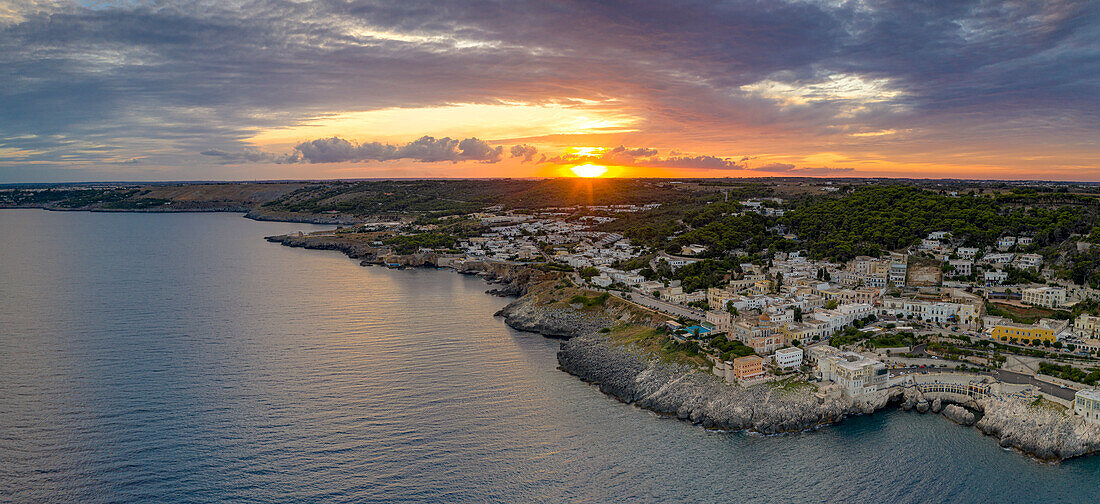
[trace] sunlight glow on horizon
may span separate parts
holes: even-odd
[[[608,170],[606,166],[591,164],[575,165],[571,170],[576,176],[584,178],[595,178],[604,175]]]

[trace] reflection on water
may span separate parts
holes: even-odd
[[[302,224],[258,223],[227,214],[134,214],[66,213],[29,210],[0,212],[0,423],[0,496],[18,502],[351,502],[376,501],[467,502],[652,501],[820,502],[881,500],[887,502],[1100,501],[1098,458],[1045,466],[999,448],[993,440],[934,416],[895,413],[859,418],[813,433],[769,438],[710,432],[618,403],[555,368],[556,341],[510,330],[491,315],[507,301],[485,295],[481,281],[444,271],[364,268],[336,253],[285,248],[262,240],[265,235],[312,228]]]

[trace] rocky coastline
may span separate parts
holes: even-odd
[[[818,396],[815,387],[788,388],[765,385],[743,387],[731,385],[711,374],[688,366],[666,363],[608,339],[598,331],[618,323],[653,324],[653,320],[644,318],[621,302],[594,310],[575,305],[547,302],[542,294],[545,286],[556,275],[523,265],[508,265],[473,262],[455,270],[460,273],[478,275],[494,286],[487,294],[518,297],[496,313],[509,327],[563,340],[558,355],[560,369],[596,386],[603,392],[623,402],[712,429],[727,431],[748,431],[768,435],[799,432],[841,422],[848,416],[870,414],[888,407],[938,414],[961,426],[971,426],[998,440],[1001,446],[1015,449],[1041,461],[1057,461],[1100,452],[1100,428],[1056,411],[1034,407],[1023,402],[994,399],[959,401],[922,393],[913,388],[885,392],[857,401],[838,395]],[[384,263],[377,250],[353,240],[305,235],[285,235],[266,238],[285,246],[340,251],[366,265]],[[437,266],[436,257],[429,254],[398,257],[402,266]]]
[[[991,399],[958,403],[937,397],[930,400],[913,389],[879,395],[864,401],[853,401],[839,396],[819,398],[809,390],[792,391],[769,385],[759,385],[746,388],[727,384],[715,376],[684,366],[667,364],[615,344],[597,334],[573,337],[562,344],[558,357],[561,369],[597,386],[603,392],[624,402],[713,429],[771,434],[798,432],[840,422],[848,416],[873,413],[890,406],[943,415],[947,419],[962,426],[972,425],[985,434],[998,439],[1001,446],[1015,449],[1040,461],[1057,461],[1100,452],[1100,428],[1056,411],[1033,407],[1022,401]]]

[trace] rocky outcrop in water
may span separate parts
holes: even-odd
[[[820,425],[837,422],[849,415],[873,411],[886,405],[888,398],[884,393],[869,401],[858,403],[835,395],[820,402],[811,389],[787,390],[769,385],[762,385],[746,388],[729,385],[715,376],[684,366],[668,364],[646,357],[597,335],[587,335],[564,342],[557,358],[562,369],[587,381],[597,384],[600,390],[621,400],[656,412],[675,416],[709,428],[727,430],[749,430],[765,434],[803,431]]]
[[[318,236],[296,233],[285,235],[269,236],[264,239],[290,247],[303,248],[317,250],[330,250],[341,251],[351,258],[356,259],[374,259],[376,249],[360,241],[339,238],[331,236]]]
[[[1084,422],[1078,417],[1072,417],[1053,409],[1040,407],[1017,400],[1003,400],[994,398],[980,401],[985,414],[976,424],[977,428],[988,435],[998,437],[1002,446],[1015,448],[1043,460],[1053,460],[1066,459],[1100,451],[1100,426]]]
[[[961,425],[968,426],[973,425],[976,420],[976,415],[972,412],[965,408],[954,404],[949,404],[943,408],[942,413],[945,417],[952,421]]]
[[[245,217],[253,220],[260,221],[292,222],[301,223],[341,225],[348,225],[361,223],[364,219],[345,214],[283,212],[270,210],[262,207],[256,208],[245,208],[241,210],[246,212]]]

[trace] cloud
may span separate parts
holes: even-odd
[[[844,2],[823,0],[631,2],[629,18],[616,6],[597,2],[572,4],[570,8],[535,0],[440,9],[431,0],[380,0],[376,2],[161,2],[137,0],[117,4],[25,0],[0,19],[0,65],[5,69],[0,97],[0,143],[37,154],[7,165],[40,166],[101,167],[119,158],[94,148],[105,147],[136,157],[148,156],[151,175],[162,165],[187,170],[197,159],[212,164],[262,159],[262,154],[244,152],[254,131],[296,125],[334,113],[462,103],[557,103],[624,110],[644,119],[613,141],[637,144],[678,144],[693,151],[712,152],[730,144],[745,152],[866,152],[875,141],[877,159],[913,159],[915,153],[973,151],[976,145],[994,154],[983,163],[1020,162],[1026,151],[1042,151],[1061,166],[1096,167],[1100,115],[1094,112],[1100,89],[1100,66],[1094,54],[1100,38],[1100,3],[1086,0],[1035,2]],[[464,147],[432,144],[399,158],[412,161],[465,159],[492,162],[506,153],[472,141]],[[323,143],[309,147],[319,160],[347,156],[365,161],[394,157],[400,145]],[[670,153],[664,162],[733,167],[739,164]],[[914,131],[899,138],[847,137],[847,132]],[[615,159],[655,158],[632,149]]]
[[[405,144],[398,145],[369,142],[358,144],[336,136],[300,142],[290,154],[278,154],[263,152],[249,147],[237,153],[216,149],[203,150],[200,154],[221,159],[224,163],[274,163],[278,164],[307,163],[331,163],[406,160],[426,163],[472,161],[487,163],[498,163],[503,157],[503,146],[494,147],[484,141],[473,137],[462,140],[424,136]]]
[[[818,175],[826,175],[853,172],[853,168],[808,167],[800,168],[793,164],[782,163],[771,163],[760,166],[748,168],[751,171],[777,173],[784,173],[794,175],[803,175],[807,176]]]
[[[512,146],[510,152],[511,158],[523,158],[521,162],[531,162],[537,153],[537,148],[533,146],[525,144]]]
[[[630,157],[647,157],[654,156],[659,152],[655,149],[649,148],[640,148],[628,149],[624,146],[621,145],[609,151],[613,154],[629,156]]]
[[[754,171],[777,172],[787,172],[795,169],[795,165],[791,164],[779,163],[771,163],[761,166],[752,168],[750,169]]]
[[[210,149],[200,152],[201,155],[220,159],[223,163],[228,164],[248,162],[251,163],[264,163],[287,164],[297,163],[301,160],[300,153],[296,152],[291,154],[278,154],[263,152],[253,148],[245,148],[238,152],[229,152],[217,149]]]
[[[732,158],[726,158],[707,155],[700,155],[698,156],[671,156],[664,158],[656,158],[640,162],[641,166],[699,169],[724,170],[740,170],[745,168]]]
[[[841,168],[819,167],[812,167],[810,168],[800,168],[792,170],[789,172],[804,175],[828,175],[833,174],[853,172],[854,168]]]
[[[700,155],[692,156],[675,149],[670,151],[668,156],[660,157],[658,149],[648,148],[629,148],[621,145],[612,149],[592,154],[568,153],[551,158],[547,161],[558,164],[591,163],[618,166],[728,170],[745,169],[734,158],[722,157],[711,155]]]

